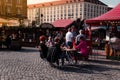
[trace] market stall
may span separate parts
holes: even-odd
[[[120,41],[119,43],[120,39],[120,30],[119,32],[118,28],[120,25],[120,2],[116,7],[100,16],[90,19],[86,20],[86,25],[87,23],[90,27],[93,26],[106,26],[107,30],[107,33],[105,33],[109,36],[106,36],[106,43],[107,43],[105,47],[105,49],[107,57],[108,58],[112,57],[113,58],[120,59]],[[111,42],[111,39],[114,39],[112,41],[116,42],[115,43]]]

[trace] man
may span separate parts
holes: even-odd
[[[73,45],[72,44],[73,35],[70,28],[69,27],[68,31],[65,36],[66,41],[66,45],[68,48],[72,48]]]
[[[84,35],[84,31],[83,30],[79,30],[79,33],[76,37],[75,41],[77,45],[80,43],[80,37],[83,37],[86,41],[86,36]]]

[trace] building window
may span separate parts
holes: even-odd
[[[9,6],[7,6],[6,9],[6,13],[10,13],[10,11],[11,11]]]
[[[6,0],[6,2],[9,2],[11,0]]]
[[[17,14],[21,14],[21,9],[19,8],[17,8]]]
[[[17,0],[17,4],[21,4],[21,0]]]
[[[6,0],[5,2],[7,3],[11,3],[11,0]]]

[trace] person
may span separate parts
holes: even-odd
[[[88,58],[87,46],[86,39],[85,41],[83,36],[81,36],[80,39],[80,43],[76,46],[75,46],[71,49],[65,49],[68,51],[77,51],[79,52],[75,52],[74,55],[75,60],[75,64],[77,64],[77,61],[79,58],[86,59]]]
[[[76,37],[77,35],[76,30],[77,29],[73,26],[72,25],[71,32],[73,35],[73,37]]]
[[[59,60],[62,52],[62,48],[60,43],[58,42],[60,41],[57,36],[56,38],[55,36],[54,41],[54,45],[51,47],[49,47],[48,52],[48,58],[47,56],[48,63],[49,61],[52,66],[52,63],[57,63],[55,64],[59,65]]]
[[[5,41],[5,44],[7,47],[9,49],[11,45],[11,40],[10,35],[8,35]]]
[[[53,46],[53,41],[51,35],[50,37],[49,35],[48,40],[46,43],[47,47],[49,47]]]
[[[72,48],[73,46],[72,44],[73,34],[71,33],[71,29],[69,27],[68,31],[65,36],[66,41],[66,45],[67,47]]]
[[[84,39],[86,39],[86,35],[85,37],[84,32],[83,30],[79,30],[79,33],[76,37],[75,41],[77,45],[80,43],[80,38],[82,35]]]
[[[110,38],[110,46],[114,49],[120,49],[120,38],[116,37],[118,36],[114,36]]]
[[[40,35],[39,41],[40,39],[39,47],[38,45],[40,53],[40,57],[43,59],[47,58],[48,47],[45,45],[45,39],[46,39],[44,35],[42,35],[41,37]]]
[[[79,57],[84,57],[86,60],[88,58],[87,45],[87,44],[83,36],[81,36],[80,39],[80,43],[76,46],[76,50],[80,51],[78,52],[80,53],[76,53],[75,56],[75,63],[77,63],[77,58],[79,54],[81,56]]]
[[[62,49],[60,42],[60,40],[56,37],[55,36],[54,43],[54,47],[56,47],[56,53],[55,58],[56,56],[56,62],[58,66],[59,64],[59,62],[60,56],[62,52],[61,47]]]

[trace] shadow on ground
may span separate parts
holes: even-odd
[[[91,74],[95,73],[96,75],[97,72],[101,72],[113,70],[119,70],[120,72],[120,69],[112,68],[105,66],[97,65],[93,65],[89,64],[91,65],[87,65],[83,64],[85,65],[68,65],[60,67],[55,67],[59,70],[66,71],[66,72],[70,72],[83,73]]]
[[[10,52],[8,51],[20,52],[28,52],[26,53],[33,52],[38,52],[40,51],[36,48],[32,47],[24,47],[21,49],[8,49],[6,48],[0,49],[0,51],[5,51]]]
[[[114,60],[109,60],[105,59],[107,60],[89,60],[89,62],[101,64],[108,65],[113,65],[120,66],[120,61]]]

